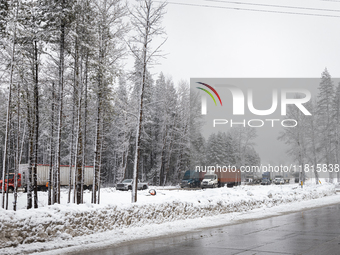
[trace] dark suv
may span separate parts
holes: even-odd
[[[263,179],[261,183],[261,185],[270,185],[271,183],[272,182],[268,179]]]

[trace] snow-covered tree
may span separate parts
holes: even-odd
[[[131,40],[129,46],[136,60],[137,65],[141,71],[140,88],[138,96],[139,102],[139,109],[137,117],[136,142],[134,164],[134,170],[133,175],[134,183],[132,193],[132,202],[137,202],[137,192],[138,172],[140,157],[141,137],[144,106],[143,108],[144,101],[145,89],[148,68],[159,54],[159,48],[163,43],[155,48],[151,48],[151,43],[152,39],[165,33],[161,23],[161,22],[165,12],[165,2],[157,6],[156,5],[153,0],[145,0],[139,2],[139,4],[135,6],[134,10],[129,12],[132,16],[132,20],[131,22],[133,27],[137,33]]]
[[[335,129],[334,116],[334,108],[335,94],[334,85],[330,75],[326,68],[322,74],[321,81],[319,86],[319,90],[317,104],[317,112],[318,124],[320,128],[320,134],[322,137],[320,144],[324,156],[323,159],[326,164],[334,163],[334,151],[333,138]]]
[[[230,132],[232,139],[233,137],[233,141],[235,148],[235,152],[236,158],[235,156],[236,162],[236,167],[245,166],[246,154],[248,148],[253,146],[254,144],[253,140],[257,137],[256,129],[248,126],[244,127],[235,127],[231,128]]]

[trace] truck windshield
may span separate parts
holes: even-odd
[[[126,179],[121,183],[131,183],[132,181],[132,179]]]
[[[183,180],[189,180],[190,179],[190,175],[184,175]]]
[[[215,177],[214,175],[206,175],[205,174],[204,179],[208,179],[212,180],[216,178]]]
[[[183,177],[183,180],[195,179],[199,178],[199,174],[198,172],[187,170],[189,171],[186,171]]]
[[[9,179],[14,179],[14,174],[10,174],[9,177]],[[5,179],[8,179],[8,175],[6,175]]]

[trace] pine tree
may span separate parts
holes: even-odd
[[[339,164],[340,162],[340,82],[337,87],[336,87],[333,106],[334,110],[333,116],[335,127],[334,132],[335,140],[334,138],[335,150],[335,164]],[[340,172],[338,172],[337,175],[338,182],[340,182]]]
[[[332,139],[334,135],[335,130],[334,115],[334,106],[335,96],[334,85],[330,75],[326,68],[322,74],[322,75],[319,87],[319,92],[317,100],[317,113],[318,121],[322,138],[320,144],[321,148],[324,153],[323,158],[326,164],[334,163],[334,152],[333,148],[334,144]]]
[[[123,22],[123,19],[126,15],[126,11],[125,7],[120,0],[103,0],[96,3],[97,24],[96,33],[98,37],[96,48],[95,62],[96,97],[97,101],[96,110],[96,131],[94,149],[94,174],[92,192],[92,199],[93,203],[97,203],[99,201],[99,197],[97,193],[100,183],[101,150],[103,142],[101,126],[103,119],[105,107],[107,104],[111,90],[110,85],[114,80],[115,76],[119,73],[119,60],[124,56],[124,49],[122,45],[121,37],[125,34],[127,30],[126,26]]]
[[[309,161],[307,162],[312,162],[314,166],[317,166],[320,157],[319,153],[318,153],[321,141],[320,140],[320,136],[318,135],[320,131],[320,128],[317,122],[316,105],[316,101],[314,100],[305,104],[305,106],[312,115],[310,116],[305,116],[305,122],[307,123],[301,123],[301,125],[303,125],[304,130],[306,139],[307,153],[306,157],[307,157]],[[314,171],[315,178],[316,184],[319,184],[319,175],[318,171]]]
[[[174,168],[174,180],[176,184],[180,179],[180,175],[190,168],[191,162],[194,164],[191,159],[192,159],[191,147],[190,138],[190,131],[195,129],[190,124],[192,120],[191,118],[190,105],[190,92],[188,83],[184,81],[181,81],[178,86],[178,111],[176,114],[177,121],[177,126],[174,127],[176,134],[177,153],[176,160]],[[199,133],[196,141],[199,141],[195,151],[199,154],[195,161],[199,160],[204,161],[205,159],[205,140]],[[202,115],[194,115],[199,117],[200,119]],[[202,162],[198,162],[199,164]]]
[[[220,151],[221,147],[218,140],[217,134],[214,133],[210,135],[207,141],[207,145],[206,149],[207,165],[212,166],[216,166],[216,164],[221,164],[220,159]]]
[[[236,161],[236,166],[239,168],[245,165],[245,162],[246,152],[248,148],[253,146],[254,144],[253,140],[257,137],[256,129],[246,126],[248,127],[243,127],[231,128],[230,133],[233,139],[235,149]]]
[[[287,109],[286,119],[295,119],[299,124],[295,127],[288,127],[284,128],[284,131],[280,133],[278,139],[283,141],[287,144],[291,144],[288,154],[292,156],[295,161],[297,161],[300,166],[302,166],[300,175],[300,179],[304,184],[305,178],[305,166],[307,159],[306,154],[307,156],[307,141],[306,130],[307,118],[298,108],[293,105],[289,105]],[[296,99],[301,97],[298,93],[295,97]]]
[[[234,143],[232,135],[228,132],[225,138],[226,156],[227,154],[226,162],[226,166],[229,165],[227,166],[232,165],[230,166],[236,165],[236,150],[234,144],[236,143]]]

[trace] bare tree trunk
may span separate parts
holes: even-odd
[[[77,110],[77,117],[76,138],[75,136],[76,141],[75,152],[74,156],[75,156],[74,162],[75,166],[74,191],[75,197],[74,195],[75,201],[75,203],[80,204],[81,200],[81,191],[82,171],[81,160],[82,148],[82,144],[81,121],[81,115],[82,91],[82,85],[80,85],[79,82],[82,84],[82,82],[81,78],[79,79],[79,69],[78,50],[77,41],[76,39],[75,70],[75,89],[77,89],[77,92],[75,93],[77,104],[76,102],[75,106]],[[82,68],[81,71],[82,73]]]
[[[127,143],[124,153],[125,151],[125,157],[124,162],[123,169],[122,173],[123,171],[123,179],[127,178],[126,177],[128,157],[129,153],[128,154],[129,146]],[[127,136],[129,137],[132,135],[130,134]],[[130,139],[131,138],[127,139],[130,140]]]
[[[97,200],[98,182],[100,153],[100,146],[101,142],[100,131],[100,126],[101,114],[102,102],[103,92],[102,94],[103,78],[103,37],[101,29],[100,27],[99,30],[99,40],[100,42],[98,55],[99,63],[97,77],[98,82],[97,93],[97,110],[96,131],[95,143],[94,156],[94,174],[92,192],[92,203],[96,204]]]
[[[38,152],[39,132],[39,101],[38,80],[38,60],[37,56],[38,56],[37,42],[35,40],[34,42],[34,64],[35,74],[34,81],[35,79],[34,91],[35,111],[35,130],[34,151],[34,165],[33,172],[34,192],[34,208],[38,208],[38,195],[37,190],[38,192],[37,181],[37,176]]]
[[[138,124],[136,134],[136,143],[135,156],[134,163],[133,178],[132,199],[132,203],[138,202],[137,201],[137,196],[138,176],[138,168],[140,157],[141,134],[142,123],[143,113],[143,108],[144,88],[145,82],[146,66],[146,62],[143,66],[143,77],[141,86],[140,97],[140,102],[138,119],[137,124]],[[146,59],[146,53],[145,55],[144,59],[145,57]]]
[[[83,203],[83,199],[84,183],[84,177],[86,161],[86,154],[87,136],[87,91],[88,73],[88,52],[86,53],[85,72],[85,78],[84,105],[84,142],[82,156],[83,157],[82,162],[82,170],[81,189],[81,203]]]
[[[68,199],[68,203],[72,202],[71,201],[71,195],[72,187],[74,192],[75,192],[75,175],[74,177],[75,172],[73,170],[73,154],[72,154],[74,146],[74,128],[75,116],[75,112],[76,92],[76,78],[74,74],[73,83],[74,81],[73,96],[72,116],[71,136],[70,148],[69,169],[69,182]],[[73,202],[75,202],[75,194],[73,194]],[[73,180],[73,186],[72,183],[72,178]]]
[[[168,131],[166,125],[166,121],[164,120],[163,128],[162,129],[162,133],[164,127],[165,129],[165,133],[163,138],[160,158],[158,160],[157,164],[159,164],[159,166],[157,168],[157,185],[162,185],[162,184],[164,181],[164,157],[167,140],[167,133]]]
[[[13,210],[16,211],[17,207],[17,198],[18,180],[19,167],[20,155],[20,85],[18,82],[17,89],[17,136],[16,155],[16,163],[14,175],[14,195]]]
[[[96,129],[95,145],[94,154],[94,174],[92,192],[92,203],[96,203],[97,199],[96,201],[97,196],[98,184],[99,164],[100,156],[100,126],[101,106],[101,101],[100,97],[102,96],[98,96],[97,114]]]
[[[143,106],[144,92],[146,80],[147,57],[147,53],[148,39],[150,26],[149,22],[150,20],[151,2],[150,5],[146,4],[146,20],[144,36],[143,48],[142,53],[143,51],[142,62],[142,80],[140,88],[139,97],[140,102],[139,103],[139,112],[137,124],[136,136],[136,140],[135,157],[134,161],[133,180],[134,180],[133,184],[132,193],[132,203],[138,202],[137,201],[137,197],[138,177],[138,169],[140,157],[141,134],[142,123],[143,119]]]
[[[11,119],[10,113],[11,97],[11,83],[10,86],[9,90],[10,90],[8,98],[7,114],[6,123],[5,140],[4,151],[3,162],[2,181],[2,208],[5,208],[5,189],[8,190],[8,185],[5,187],[6,175],[6,171],[8,168],[7,164],[8,152],[9,132],[10,126],[9,126]],[[7,205],[7,200],[6,203]]]
[[[48,205],[51,205],[52,203],[52,199],[51,188],[55,189],[55,184],[54,182],[52,186],[53,172],[53,154],[54,154],[53,150],[54,142],[53,144],[54,134],[54,113],[55,95],[55,90],[54,81],[52,84],[52,91],[51,110],[51,118],[50,143],[50,164],[49,168],[48,187]]]
[[[103,123],[102,124],[102,131],[100,147],[99,160],[99,165],[98,170],[99,168],[98,172],[99,170],[98,177],[98,193],[97,204],[101,203],[100,202],[100,192],[101,176],[101,160],[102,154],[103,142],[103,138],[102,140],[104,130]]]
[[[6,170],[7,182],[6,187],[7,185],[6,192],[6,202],[5,209],[8,210],[8,202],[9,186],[9,171],[11,159],[11,153],[8,153],[7,158],[8,158],[7,161],[8,162]],[[10,137],[9,139],[9,151],[11,151],[12,144],[10,143],[12,143],[12,139]],[[11,136],[12,130],[11,126],[10,128],[10,135],[8,136]],[[9,124],[12,125],[12,123]]]
[[[76,196],[76,203],[79,204],[81,203],[81,185],[83,177],[82,174],[83,174],[82,169],[83,169],[82,164],[81,155],[82,157],[82,136],[80,124],[81,118],[81,105],[80,107],[81,102],[79,102],[78,111],[78,117],[77,134],[77,138],[76,136],[77,141],[75,155],[75,163],[76,171],[75,169],[76,177],[76,190],[75,188]]]
[[[32,158],[33,152],[33,132],[32,113],[30,103],[31,100],[30,95],[28,88],[28,86],[26,86],[26,98],[27,117],[28,137],[28,166],[27,187],[27,209],[31,209],[33,204],[32,199],[32,168],[33,156]]]
[[[167,162],[165,172],[165,176],[163,186],[165,186],[167,178],[170,174],[170,166],[172,151],[173,145],[173,141],[174,131],[172,131],[170,136],[169,153]],[[173,126],[174,128],[175,124],[175,117],[173,123],[172,127]]]
[[[72,116],[72,123],[71,130],[72,128],[71,135],[71,140],[70,147],[69,152],[70,150],[69,165],[69,180],[68,199],[68,203],[72,202],[71,201],[71,196],[72,188],[74,193],[75,191],[75,174],[73,166],[73,158],[74,140],[74,125],[75,119],[74,115],[75,115],[75,108],[73,105]],[[75,194],[73,194],[73,202],[75,202]],[[74,104],[75,100],[75,98],[73,101]]]
[[[119,168],[118,176],[118,181],[122,181],[126,178],[126,174],[128,157],[129,153],[128,154],[129,146],[129,142],[131,135],[131,133],[127,130],[129,129],[127,121],[127,116],[128,115],[124,114],[124,126],[123,145],[123,150],[121,158],[121,162]],[[119,155],[117,153],[117,157],[116,161],[118,161],[118,159]],[[117,176],[115,176],[115,181],[117,181]]]
[[[19,159],[19,167],[21,162],[22,156],[24,145],[25,140],[26,128],[26,123],[25,121],[24,130],[23,128],[23,133],[21,143],[21,145]]]
[[[60,175],[61,153],[61,131],[62,127],[63,111],[63,98],[64,76],[64,58],[65,36],[65,22],[63,19],[61,24],[60,31],[61,32],[60,39],[60,52],[59,73],[59,118],[58,122],[57,139],[57,143],[56,150],[57,148],[56,157],[56,170],[57,168],[56,175],[57,188],[56,200],[55,200],[59,205],[60,203]],[[62,5],[63,10],[65,5],[65,0],[63,0]]]
[[[10,77],[9,89],[7,105],[6,124],[5,136],[4,153],[3,161],[2,182],[2,208],[4,208],[5,198],[5,174],[7,166],[6,163],[8,162],[6,161],[8,152],[7,151],[9,135],[10,121],[11,96],[13,81],[14,64],[15,50],[16,37],[17,29],[16,25],[18,12],[18,5],[16,9],[15,19],[14,24],[15,22],[14,29],[13,39],[11,56]]]

